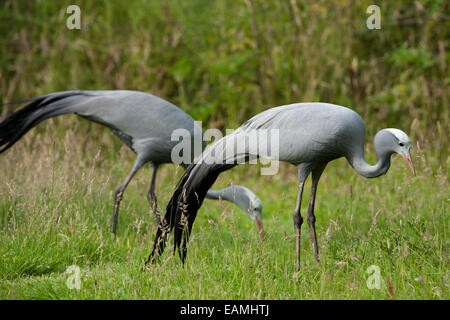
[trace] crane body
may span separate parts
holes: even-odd
[[[364,158],[364,146],[365,128],[363,120],[357,113],[346,107],[325,103],[298,103],[269,109],[251,118],[235,131],[210,146],[197,161],[189,166],[181,178],[175,191],[166,208],[165,220],[170,223],[166,232],[157,231],[153,250],[146,262],[155,261],[163,252],[168,232],[175,228],[175,247],[184,263],[187,250],[186,245],[188,241],[197,212],[201,206],[207,191],[221,172],[228,170],[245,160],[267,155],[258,154],[249,144],[233,149],[237,152],[230,152],[229,146],[233,146],[232,141],[244,141],[252,130],[275,130],[279,131],[278,152],[272,159],[290,163],[298,167],[298,192],[293,217],[295,237],[296,241],[297,270],[300,264],[300,231],[303,220],[300,212],[304,183],[310,174],[312,178],[311,194],[306,217],[311,233],[315,257],[319,262],[319,254],[316,235],[314,210],[316,193],[319,180],[328,162],[344,156],[356,172],[367,178],[374,178],[386,173],[390,165],[390,157],[394,152],[403,155],[414,174],[414,169],[410,155],[411,141],[403,131],[396,129],[384,129],[378,132],[374,139],[375,149],[379,161],[374,165],[369,165]]]
[[[59,92],[20,101],[16,103],[28,103],[25,107],[17,111],[0,123],[0,154],[8,149],[30,130],[44,120],[53,117],[66,114],[74,114],[107,127],[125,144],[136,153],[137,157],[132,169],[121,185],[116,189],[114,197],[113,232],[116,233],[120,203],[124,192],[129,183],[144,164],[149,163],[153,169],[149,190],[147,196],[158,223],[161,227],[160,217],[157,211],[157,199],[155,191],[156,174],[159,166],[166,163],[172,163],[171,154],[172,149],[178,142],[171,139],[172,131],[182,128],[189,131],[193,143],[197,136],[202,130],[192,117],[174,105],[158,97],[143,92],[123,90],[97,91],[75,91]],[[262,207],[261,202],[252,191],[244,187],[238,186],[231,186],[206,196],[216,200],[222,194],[238,193],[239,197],[227,197],[225,200],[235,203],[254,220],[262,237],[266,236],[262,225]],[[193,160],[196,155],[192,152],[189,159]],[[188,163],[181,163],[182,167],[187,168]]]

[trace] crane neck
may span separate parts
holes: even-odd
[[[253,218],[250,214],[252,211],[252,207],[257,204],[260,200],[246,188],[241,186],[229,186],[225,188],[220,190],[208,190],[206,198],[211,199],[220,199],[231,202],[240,208],[249,215]]]
[[[348,161],[355,171],[362,176],[368,178],[374,178],[386,174],[390,167],[390,159],[393,152],[382,152],[375,147],[375,151],[377,155],[378,159],[377,163],[375,165],[371,165],[365,160],[364,153],[364,146],[362,145],[357,152],[351,156],[347,158]]]
[[[206,197],[206,198],[211,199],[217,199],[215,200],[221,199],[233,202],[233,198],[235,197],[229,197],[228,187],[224,189],[218,190],[208,190]]]

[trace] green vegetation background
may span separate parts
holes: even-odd
[[[276,0],[60,1],[3,1],[0,6],[0,103],[53,92],[74,89],[129,89],[149,92],[172,102],[209,127],[235,128],[251,116],[273,106],[314,100],[353,107],[366,121],[369,162],[375,161],[371,140],[378,129],[397,126],[409,134],[414,143],[413,156],[419,175],[410,178],[402,161],[396,157],[387,176],[370,181],[357,176],[341,158],[327,168],[319,188],[317,221],[322,261],[319,266],[313,261],[306,226],[302,235],[302,272],[294,273],[292,212],[296,194],[296,168],[282,165],[279,176],[260,177],[256,166],[243,166],[223,175],[216,187],[232,183],[249,185],[263,200],[268,239],[260,244],[252,222],[234,206],[208,202],[196,222],[186,269],[181,269],[178,260],[169,254],[151,271],[142,273],[142,263],[149,253],[155,228],[145,197],[150,173],[146,168],[130,186],[123,200],[119,238],[109,234],[113,192],[133,165],[133,154],[103,127],[69,116],[48,120],[27,135],[0,159],[0,298],[357,298],[448,298],[448,249],[449,51],[450,12],[448,1],[381,1],[381,30],[366,29],[367,7],[374,1]],[[167,202],[181,171],[168,165],[160,172],[157,191],[161,208]],[[71,263],[82,267],[83,290],[68,290],[64,271]],[[368,290],[365,284],[367,267],[373,263],[381,267],[384,285],[382,290]],[[66,7],[74,3],[81,7],[81,31],[66,29]],[[19,106],[1,105],[1,120]]]
[[[64,11],[73,1],[22,1],[3,1],[0,13],[1,52],[0,59],[0,96],[3,102],[69,89],[130,89],[150,92],[174,103],[206,125],[222,128],[234,128],[251,116],[267,108],[296,102],[311,101],[330,102],[354,108],[366,121],[369,137],[382,127],[398,127],[410,133],[413,138],[428,144],[444,163],[448,152],[449,77],[448,66],[449,10],[447,1],[384,1],[381,5],[381,30],[368,30],[366,25],[368,1],[271,1],[245,0],[233,1],[183,0],[155,1],[136,0],[128,1],[75,1],[81,8],[81,31],[67,30],[66,19],[70,16]],[[3,108],[4,116],[13,107]]]

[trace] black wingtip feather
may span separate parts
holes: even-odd
[[[6,104],[16,104],[29,102],[29,104],[15,112],[0,123],[0,153],[4,152],[12,146],[25,134],[44,119],[47,113],[43,112],[39,113],[44,107],[48,106],[52,103],[71,96],[82,94],[82,91],[70,91],[57,93],[11,102]]]
[[[182,191],[184,185],[189,177],[190,174],[195,166],[196,165],[192,164],[186,170],[182,176],[177,184],[176,188],[173,195],[169,201],[166,208],[166,213],[164,217],[163,222],[164,226],[159,226],[154,240],[154,246],[152,251],[148,258],[147,263],[149,262],[154,263],[164,251],[167,238],[167,233],[170,233],[172,231],[176,224],[177,203],[179,196]]]
[[[17,111],[0,123],[0,147],[4,147],[0,149],[0,153],[4,152],[14,144],[25,132],[25,124],[29,118],[29,116],[35,112],[39,107],[40,103],[44,98],[40,97],[34,100],[29,104],[23,108]]]
[[[203,164],[191,164],[180,179],[173,195],[169,201],[166,209],[165,220],[168,224],[168,229],[166,234],[159,228],[155,237],[153,250],[149,257],[148,262],[155,262],[163,252],[165,247],[166,235],[174,229],[174,253],[178,250],[181,259],[184,264],[187,251],[187,245],[197,213],[202,204],[207,192],[214,183],[221,172],[230,168],[230,165],[216,164],[211,165]]]

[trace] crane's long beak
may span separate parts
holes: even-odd
[[[264,241],[266,237],[262,221],[262,219],[258,218],[258,217],[254,219],[255,222],[259,230],[260,235],[262,240]]]
[[[414,166],[412,162],[411,157],[409,152],[405,153],[402,153],[402,156],[407,163],[413,174],[414,175],[416,175]]]

